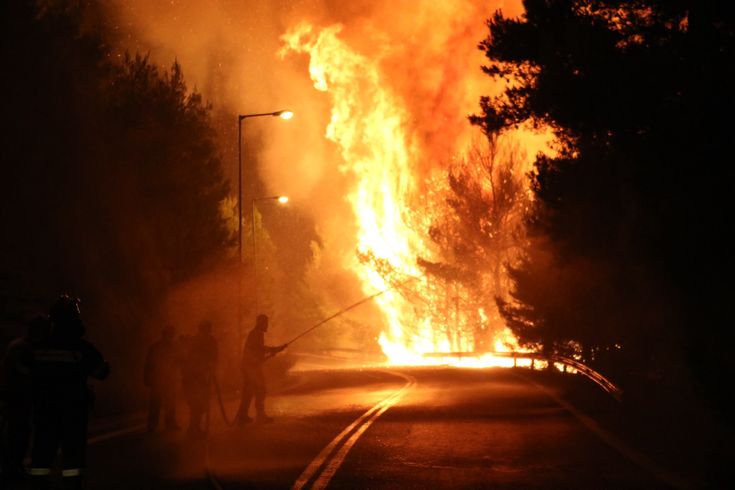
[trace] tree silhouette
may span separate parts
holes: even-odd
[[[8,319],[20,317],[18,297],[30,298],[34,309],[41,310],[61,291],[71,291],[85,299],[85,316],[117,351],[110,354],[112,358],[134,359],[127,347],[137,340],[169,288],[201,272],[208,264],[225,256],[231,239],[219,210],[228,190],[222,173],[206,106],[199,95],[188,91],[179,64],[161,71],[142,56],[116,57],[98,31],[104,27],[94,2],[39,2],[24,0],[3,4],[2,28],[8,42],[2,44],[4,70],[0,90],[4,97],[2,124],[3,177],[0,184],[2,230],[0,265],[0,288],[4,298],[2,315]]]
[[[711,400],[726,408],[726,393],[716,379],[734,374],[732,357],[727,353],[734,340],[729,318],[727,282],[732,276],[731,242],[725,231],[734,209],[728,193],[734,173],[727,157],[735,99],[730,85],[735,35],[733,8],[727,2],[525,0],[526,12],[520,18],[506,18],[499,11],[487,23],[491,34],[479,45],[489,59],[486,74],[509,83],[501,96],[481,99],[482,113],[471,119],[489,133],[526,123],[553,128],[558,140],[558,155],[537,158],[532,180],[536,204],[528,220],[534,246],[523,265],[515,270],[515,299],[503,305],[507,316],[521,336],[555,346],[578,342],[589,359],[601,358],[593,353],[610,352],[616,365],[632,375],[662,370],[670,383],[684,382],[689,369]]]

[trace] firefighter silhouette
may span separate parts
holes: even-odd
[[[110,367],[97,349],[83,338],[85,329],[80,317],[79,299],[62,294],[50,309],[51,330],[47,340],[30,349],[26,361],[33,383],[33,418],[34,432],[30,474],[34,488],[49,488],[51,470],[57,451],[61,448],[62,462],[62,480],[64,488],[81,488],[81,478],[85,466],[88,412],[92,401],[87,382],[89,376],[103,381],[109,374]]]
[[[182,382],[190,412],[190,417],[188,431],[189,437],[200,438],[206,434],[205,417],[209,415],[209,402],[218,359],[218,345],[212,334],[212,326],[210,322],[204,321],[198,326],[198,333],[188,340],[187,352],[182,367]]]
[[[166,326],[162,331],[161,338],[149,348],[145,361],[144,372],[144,384],[150,391],[147,429],[151,432],[155,431],[159,422],[161,409],[163,409],[164,421],[166,430],[178,430],[175,414],[177,377],[179,372],[178,367],[180,360],[179,349],[176,341],[174,327]]]
[[[244,346],[241,368],[243,381],[242,386],[240,406],[237,419],[239,426],[252,421],[248,414],[251,402],[254,398],[256,422],[272,422],[271,418],[266,415],[265,406],[266,386],[263,371],[263,363],[270,357],[285,349],[286,345],[274,347],[264,345],[264,336],[268,329],[269,319],[267,315],[261,314],[257,316],[255,326],[249,333]]]
[[[23,364],[30,350],[46,340],[50,329],[50,324],[46,316],[37,316],[29,324],[25,335],[14,340],[7,347],[3,361],[0,385],[2,390],[3,414],[2,440],[3,470],[2,482],[9,482],[20,481],[25,477],[26,473],[23,463],[29,445],[31,432],[32,388],[30,372],[27,366]]]

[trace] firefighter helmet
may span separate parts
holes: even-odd
[[[85,332],[84,326],[80,316],[80,310],[79,306],[81,302],[79,298],[66,294],[62,294],[51,307],[49,313],[49,317],[53,325],[53,331],[52,335],[73,338],[77,338],[83,336]]]
[[[61,294],[59,297],[50,308],[49,313],[49,317],[54,323],[80,319],[80,306],[81,300],[73,296],[66,294]]]

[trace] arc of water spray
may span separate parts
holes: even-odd
[[[365,303],[366,303],[383,294],[404,284],[409,281],[419,279],[416,277],[410,277],[410,278],[364,298],[357,302],[347,307],[342,309],[317,323],[284,344],[284,347],[289,345],[329,321]]]

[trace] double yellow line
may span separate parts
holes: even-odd
[[[372,407],[347,427],[326,446],[322,450],[303,472],[292,486],[292,490],[301,490],[308,487],[314,490],[324,489],[341,465],[350,450],[361,436],[375,420],[392,406],[399,402],[404,395],[418,383],[414,377],[396,371],[384,371],[390,374],[404,379],[407,383],[401,388]]]

